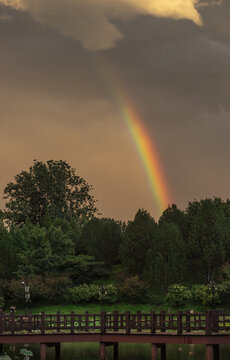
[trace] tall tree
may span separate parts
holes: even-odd
[[[123,241],[120,247],[120,255],[122,262],[124,266],[128,271],[132,275],[138,275],[142,276],[144,272],[146,264],[146,256],[147,252],[152,246],[152,244],[155,240],[157,233],[157,225],[155,221],[147,211],[140,209],[136,214],[134,220],[129,222],[126,228]]]
[[[162,221],[159,226],[158,231],[158,237],[156,241],[148,252],[147,256],[147,260],[149,273],[149,279],[151,279],[153,284],[166,290],[170,284],[177,282],[183,281],[183,274],[185,274],[186,259],[186,255],[184,249],[184,244],[182,235],[179,228],[176,224],[164,221]]]
[[[13,272],[15,271],[17,267],[16,254],[16,249],[13,247],[8,229],[4,226],[3,218],[2,220],[0,217],[0,279],[7,279],[11,277]]]
[[[69,164],[62,160],[58,161],[50,160],[45,163],[41,161],[34,160],[33,164],[28,171],[23,171],[15,176],[15,182],[9,182],[4,191],[4,197],[7,201],[5,205],[5,217],[10,224],[21,225],[28,219],[32,224],[41,223],[44,217],[48,216],[52,219],[59,218],[63,218],[70,219],[74,217],[80,222],[90,218],[94,215],[97,210],[95,206],[95,202],[94,198],[90,193],[92,187],[82,178],[75,174],[75,169],[71,168]]]
[[[81,247],[84,252],[90,256],[94,256],[97,261],[103,261],[108,268],[118,263],[118,252],[122,239],[122,233],[121,224],[112,219],[108,218],[104,218],[100,219],[98,218],[94,218],[87,223],[86,223],[82,231],[82,235],[80,239]]]
[[[176,204],[172,204],[166,209],[164,211],[159,220],[159,222],[160,226],[163,222],[172,223],[178,226],[185,240],[187,236],[187,220],[185,212],[179,209]]]
[[[189,203],[186,213],[187,214],[189,230],[188,245],[188,257],[190,268],[195,269],[192,274],[188,272],[190,276],[196,274],[197,280],[204,282],[208,282],[212,280],[221,266],[228,260],[230,253],[230,231],[229,212],[229,201],[225,203],[220,198],[216,198],[212,199],[206,199]]]

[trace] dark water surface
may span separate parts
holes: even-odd
[[[84,343],[80,344],[66,343],[61,344],[61,360],[99,360],[99,343]],[[167,360],[206,360],[206,355],[205,346],[195,345],[187,345],[183,346],[173,345],[167,345]],[[151,344],[119,344],[119,360],[151,360]],[[23,356],[19,354],[19,350],[24,346],[16,346],[13,352],[8,346],[4,348],[13,360],[18,359],[22,360]],[[220,346],[220,360],[230,360],[230,345]],[[39,345],[35,345],[28,348],[32,350],[34,355],[30,360],[39,360]],[[55,360],[54,348],[47,348],[47,360]],[[113,360],[113,356],[112,347],[108,347],[106,350],[107,356],[107,360]],[[160,358],[160,351],[159,353],[159,360]]]

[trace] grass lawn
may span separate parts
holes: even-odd
[[[34,314],[42,312],[49,314],[53,314],[59,311],[64,314],[68,314],[72,311],[81,314],[87,311],[90,313],[97,313],[103,310],[108,311],[106,312],[111,312],[115,310],[122,312],[129,311],[133,313],[139,310],[143,312],[148,313],[153,310],[157,312],[164,310],[167,312],[176,312],[179,310],[189,310],[193,309],[196,312],[204,312],[206,307],[200,307],[193,305],[189,305],[185,307],[181,307],[180,309],[176,309],[168,306],[162,305],[163,306],[158,306],[151,304],[127,304],[123,303],[110,305],[94,304],[89,304],[80,305],[73,304],[55,305],[35,304],[29,302],[28,311]],[[21,306],[16,306],[16,313],[24,313],[25,308]],[[8,307],[6,307],[6,312],[8,312]]]

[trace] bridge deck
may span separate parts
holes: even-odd
[[[219,356],[219,344],[230,344],[230,314],[218,311],[208,311],[205,313],[196,313],[186,312],[170,313],[162,312],[158,314],[153,311],[149,313],[143,313],[139,311],[134,314],[127,311],[123,314],[116,311],[109,313],[103,311],[98,314],[76,314],[72,312],[69,314],[61,314],[58,312],[55,314],[47,314],[43,313],[32,315],[14,314],[16,313],[6,314],[0,313],[0,344],[31,343],[40,343],[41,350],[40,355],[41,360],[46,360],[46,345],[50,346],[54,345],[56,350],[56,359],[60,360],[60,344],[63,342],[96,342],[100,343],[100,356],[101,360],[105,360],[106,346],[113,345],[114,349],[114,356],[117,357],[118,351],[118,343],[150,343],[152,347],[152,360],[157,360],[157,348],[161,347],[161,359],[166,360],[166,344],[202,344],[206,345],[207,351],[207,360],[218,360]]]

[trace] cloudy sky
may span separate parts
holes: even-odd
[[[103,216],[124,220],[131,219],[139,208],[146,208],[155,218],[159,215],[143,166],[132,138],[122,116],[121,107],[117,101],[120,92],[125,93],[133,107],[139,114],[141,120],[156,147],[172,202],[184,209],[189,201],[206,197],[219,196],[225,199],[229,197],[230,169],[229,165],[230,145],[229,137],[230,127],[230,0],[13,0],[0,0],[0,162],[1,175],[0,179],[1,199],[5,185],[19,172],[28,169],[34,159],[45,161],[50,159],[65,160],[94,187],[94,194],[98,201],[98,207]]]

